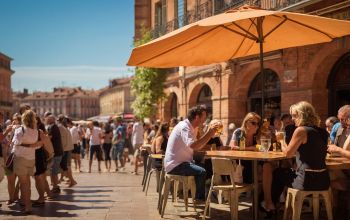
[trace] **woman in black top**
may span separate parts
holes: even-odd
[[[291,141],[283,151],[286,155],[288,157],[296,156],[297,169],[293,171],[286,169],[277,169],[274,176],[272,197],[275,202],[277,201],[285,185],[286,186],[302,190],[327,190],[330,185],[330,180],[328,170],[327,171],[325,161],[327,150],[327,144],[328,136],[327,131],[318,127],[320,124],[320,120],[311,104],[307,102],[303,101],[289,107],[293,119],[297,127],[293,134]]]
[[[162,123],[159,128],[154,139],[152,143],[152,152],[156,154],[165,154],[166,149],[168,140],[168,134],[169,128],[167,123]],[[162,165],[162,160],[160,159],[156,159],[154,163],[155,167],[159,169],[161,169]]]

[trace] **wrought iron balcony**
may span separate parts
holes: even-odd
[[[173,31],[181,27],[211,16],[222,13],[228,10],[233,8],[237,8],[245,4],[257,6],[265,9],[274,10],[279,10],[306,0],[232,0],[228,2],[224,0],[219,0],[213,1],[209,0],[197,6],[193,9],[187,11],[184,16],[180,16],[161,25],[156,25],[152,32],[153,39],[157,38],[163,35]]]
[[[12,102],[0,101],[0,106],[7,107],[12,107],[13,106]]]

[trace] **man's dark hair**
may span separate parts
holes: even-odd
[[[93,126],[99,127],[99,122],[97,121],[93,121]]]
[[[283,114],[282,115],[280,119],[283,121],[285,119],[290,118],[291,120],[292,116],[289,114],[285,114],[287,113]]]
[[[207,112],[207,107],[204,105],[198,105],[194,107],[193,107],[189,110],[188,115],[187,117],[189,121],[193,121],[196,117],[197,116],[201,116],[203,112]]]

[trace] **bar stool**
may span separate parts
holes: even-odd
[[[290,204],[292,205],[293,213],[292,219],[295,220],[301,219],[300,218],[302,207],[303,202],[306,197],[311,195],[312,197],[313,211],[313,219],[315,220],[319,219],[319,203],[320,197],[318,196],[322,195],[324,199],[325,204],[327,213],[327,216],[329,220],[333,220],[331,201],[331,189],[327,190],[319,191],[307,191],[290,188],[288,188],[284,211],[283,220],[287,220],[287,216],[288,208]]]
[[[194,176],[184,176],[168,174],[166,172],[165,177],[165,181],[163,189],[161,212],[161,217],[163,218],[166,205],[170,188],[170,184],[175,181],[177,181],[183,184],[183,190],[185,206],[185,210],[188,211],[188,191],[190,186],[193,204],[196,212],[195,198],[196,188],[195,183]],[[173,197],[176,196],[175,191]]]
[[[151,177],[152,173],[155,172],[156,172],[157,190],[158,193],[160,181],[160,177],[163,161],[162,162],[164,155],[158,154],[151,154],[150,156],[149,154],[148,162],[146,163],[150,164],[149,166],[149,170],[147,174],[146,181],[144,187],[146,186],[146,192],[144,189],[146,196],[148,191],[148,190]],[[156,167],[156,163],[157,159],[160,160],[161,160],[161,167]]]
[[[144,170],[143,177],[142,181],[143,191],[145,190],[146,179],[147,175],[150,170],[150,165],[148,161],[149,161],[149,155],[151,152],[151,145],[147,144],[145,144],[140,147],[140,150],[144,156],[143,157],[143,162]]]

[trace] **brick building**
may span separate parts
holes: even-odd
[[[14,72],[11,68],[11,64],[12,58],[11,58],[4,54],[0,52],[0,113],[1,111],[4,115],[6,120],[7,119],[11,118],[12,110],[12,96],[11,81],[11,77]]]
[[[98,92],[91,90],[84,90],[80,87],[71,88],[69,87],[59,87],[53,89],[53,92],[34,92],[19,100],[19,104],[28,104],[34,108],[39,115],[43,115],[47,111],[51,112],[56,115],[61,114],[67,115],[75,119],[85,119],[99,114],[99,107]]]
[[[329,115],[335,115],[339,106],[350,103],[350,35],[327,43],[280,50],[265,54],[264,58],[266,99],[264,105],[265,112],[271,116],[278,116],[289,111],[289,106],[294,103],[303,100],[311,102],[323,120]],[[204,66],[169,69],[165,92],[169,98],[159,106],[159,118],[167,121],[173,116],[185,116],[188,109],[196,104],[205,103],[211,108],[213,118],[221,119],[225,125],[232,122],[239,126],[246,113],[250,111],[261,112],[261,87],[259,82],[261,76],[258,55],[231,60],[223,63]],[[292,11],[348,20],[350,19],[350,2],[342,0],[292,0],[251,0],[247,1],[241,0],[150,0],[150,24],[149,28],[152,32],[154,39],[192,22],[223,12],[230,8],[238,7],[244,4],[254,4],[266,9]],[[143,16],[135,14],[135,23],[139,22],[137,18],[146,17],[146,12]],[[135,0],[135,10],[137,13],[136,6],[139,1]],[[135,35],[140,31],[135,27]]]
[[[115,79],[109,81],[109,86],[101,90],[99,97],[100,101],[101,115],[112,115],[119,114],[132,113],[131,105],[135,98],[131,93],[130,82],[131,78],[121,78]]]

